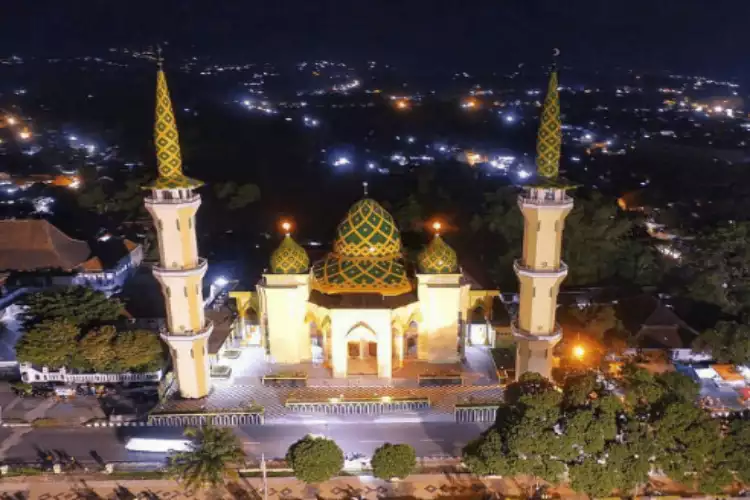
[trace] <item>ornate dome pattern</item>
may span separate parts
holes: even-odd
[[[348,259],[331,254],[323,260],[316,263],[312,268],[313,280],[313,288],[327,294],[348,293],[371,293],[376,292],[386,296],[399,295],[412,291],[412,285],[408,278],[404,264],[399,259],[378,259],[356,258]]]
[[[345,257],[395,257],[401,254],[401,243],[400,234],[391,215],[377,202],[369,198],[365,198],[354,204],[337,228],[337,234],[334,246],[334,252]]]
[[[410,292],[414,288],[402,261],[400,234],[391,215],[377,202],[369,198],[365,198],[354,204],[338,227],[333,251],[323,260],[316,263],[312,270],[312,288],[326,294],[357,293],[376,293],[387,296],[394,296]]]
[[[279,246],[273,253],[270,260],[272,274],[304,274],[310,266],[309,257],[303,247],[296,243],[290,235],[286,235]]]
[[[418,265],[421,272],[425,274],[454,274],[458,272],[458,261],[456,253],[437,233],[432,240],[418,256]]]

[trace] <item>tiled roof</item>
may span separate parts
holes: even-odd
[[[67,271],[73,270],[87,260],[91,252],[89,246],[86,242],[70,238],[46,220],[26,219],[28,220],[0,220],[0,270],[17,271],[31,271],[53,269],[59,269]]]

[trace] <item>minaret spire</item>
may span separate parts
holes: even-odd
[[[163,68],[163,60],[160,47],[157,47],[157,75],[154,138],[157,159],[158,179],[148,188],[155,189],[193,189],[201,186],[203,182],[184,176],[178,130],[165,74]]]
[[[543,106],[537,138],[536,161],[538,175],[551,180],[557,179],[559,172],[559,166],[561,153],[562,133],[561,129],[560,108],[556,59],[559,54],[559,49],[554,49],[552,66],[546,95]]]

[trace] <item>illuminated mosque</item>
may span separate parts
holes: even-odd
[[[413,264],[405,260],[399,230],[391,214],[380,203],[366,196],[352,205],[338,225],[332,250],[321,260],[311,263],[307,251],[294,240],[287,223],[282,241],[270,257],[270,266],[257,286],[258,340],[269,362],[284,365],[317,364],[328,368],[333,379],[366,373],[390,380],[408,357],[429,365],[461,363],[470,336],[468,319],[475,305],[499,294],[497,290],[479,290],[462,271],[457,254],[440,234],[440,224],[434,224],[434,236]],[[158,233],[160,261],[153,269],[167,304],[167,329],[161,336],[168,345],[181,395],[186,398],[205,397],[211,389],[208,343],[214,327],[204,316],[202,282],[208,264],[198,253],[194,216],[202,202],[195,189],[203,184],[183,174],[177,127],[162,66],[158,67],[155,138],[159,174],[145,201]],[[520,284],[520,308],[511,328],[517,343],[516,375],[533,370],[549,377],[553,360],[552,349],[562,336],[555,319],[558,288],[568,271],[560,259],[563,222],[573,203],[566,190],[570,187],[558,176],[561,136],[557,74],[553,71],[544,105],[537,147],[538,181],[524,190],[518,200],[525,222],[522,257],[514,265]],[[482,342],[494,344],[493,333]]]

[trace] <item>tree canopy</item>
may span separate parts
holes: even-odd
[[[416,454],[414,448],[407,444],[393,444],[387,443],[375,450],[371,460],[374,475],[380,479],[389,480],[394,477],[403,479],[413,472],[416,465]]]
[[[750,437],[750,424],[744,422],[733,424],[727,437],[723,439],[719,422],[694,404],[699,390],[691,379],[678,373],[653,375],[637,367],[626,366],[624,370],[625,404],[608,389],[595,372],[575,374],[565,380],[562,392],[540,382],[538,375],[525,374],[520,381],[510,385],[507,393],[513,396],[499,410],[496,424],[464,448],[463,461],[473,473],[505,475],[529,474],[537,480],[555,484],[567,474],[572,488],[593,497],[609,495],[616,490],[625,495],[648,482],[650,469],[658,468],[677,481],[696,480],[702,491],[716,493],[732,482],[731,470],[738,470],[750,464],[745,447]]]
[[[719,363],[742,364],[750,363],[750,326],[734,321],[719,321],[715,327],[702,332],[694,341],[693,348],[699,351],[708,353]]]
[[[82,286],[71,286],[60,289],[50,289],[26,295],[22,302],[26,309],[24,313],[24,323],[27,328],[41,321],[63,319],[82,328],[86,328],[103,324],[114,321],[121,317],[125,311],[123,305],[117,298],[109,298],[104,293]]]
[[[66,319],[57,318],[44,320],[25,332],[16,344],[17,357],[19,361],[31,363],[38,366],[46,366],[53,370],[65,366],[69,367],[76,356],[78,339],[80,335],[80,329],[76,324]]]
[[[169,459],[169,469],[187,488],[194,489],[205,487],[216,488],[224,486],[226,479],[238,479],[238,468],[244,463],[245,455],[239,440],[231,428],[219,428],[208,425],[199,429],[191,428],[186,429],[185,436],[190,438],[191,443],[189,451],[174,453]]]
[[[337,444],[332,440],[322,437],[308,435],[292,445],[287,452],[286,459],[297,478],[307,483],[319,483],[327,480],[340,472],[344,464],[343,452]]]

